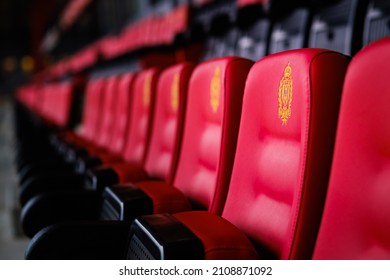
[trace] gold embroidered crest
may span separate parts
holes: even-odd
[[[148,107],[150,103],[151,95],[151,74],[147,74],[144,81],[143,90],[143,102],[145,107]]]
[[[179,104],[179,73],[176,73],[173,79],[173,80],[171,88],[171,105],[173,110],[176,111],[177,111]]]
[[[212,109],[214,113],[216,112],[219,106],[220,92],[220,69],[221,68],[217,67],[214,72],[214,74],[210,84],[210,102]]]
[[[278,101],[279,105],[278,114],[282,121],[282,125],[287,125],[287,122],[291,115],[291,111],[292,97],[293,91],[292,82],[293,84],[292,75],[292,68],[289,62],[288,64],[284,70],[284,74],[280,82],[278,96]]]

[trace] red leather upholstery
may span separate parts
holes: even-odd
[[[55,87],[56,87],[54,83],[50,84],[47,84],[41,87],[40,100],[40,104],[38,107],[38,114],[45,120],[52,123],[53,121],[52,111],[52,107],[55,106],[54,102],[54,94],[56,94]]]
[[[113,130],[114,123],[115,109],[117,98],[118,91],[117,90],[117,76],[113,76],[106,79],[106,85],[104,89],[103,96],[104,94],[102,108],[100,112],[101,114],[99,136],[97,134],[96,145],[100,147],[107,147],[111,139]]]
[[[125,145],[128,122],[130,114],[130,106],[132,97],[135,74],[131,73],[128,73],[122,76],[114,77],[110,78],[106,88],[106,96],[105,107],[107,112],[103,112],[102,134],[105,135],[98,138],[98,142],[101,146],[97,148],[95,147],[90,147],[89,150],[91,156],[98,157],[102,163],[110,163],[122,160],[121,154]]]
[[[216,213],[221,213],[226,196],[233,163],[240,117],[243,91],[247,74],[253,63],[249,60],[238,58],[222,58],[203,63],[197,67],[191,79],[189,91],[189,105],[187,111],[182,150],[176,176],[173,184],[188,197],[195,204]]]
[[[69,123],[73,98],[74,90],[73,84],[70,82],[66,82],[68,83],[58,83],[57,87],[58,91],[56,103],[58,104],[56,111],[55,110],[54,120],[57,125],[61,127],[64,127]]]
[[[81,145],[86,144],[93,140],[97,132],[99,124],[100,107],[102,102],[102,97],[104,81],[103,79],[92,79],[88,84],[86,90],[82,123],[82,126],[80,134],[71,133],[73,132],[66,133],[64,137],[68,142],[77,143]]]
[[[207,209],[216,213],[221,213],[226,196],[233,162],[240,117],[243,92],[246,76],[253,62],[240,58],[231,57],[213,60],[200,64],[194,71],[190,80],[188,100],[182,147],[177,170],[173,185],[159,182],[144,182],[136,185],[141,189],[152,199],[154,207],[154,213],[168,212],[173,213],[179,210],[177,206],[180,197],[182,210],[191,210],[186,198],[191,202],[192,207]],[[169,207],[171,198],[175,196],[174,203]]]
[[[183,193],[172,187],[167,182],[161,181],[143,181],[139,182],[136,182],[136,186],[140,189],[152,200],[153,204],[153,214],[164,213],[173,213],[187,211],[191,210],[191,205],[187,198],[183,194]]]
[[[241,7],[242,7],[255,4],[266,4],[270,1],[268,0],[236,0],[238,6]]]
[[[172,182],[176,167],[181,146],[183,128],[187,99],[188,86],[191,74],[194,67],[193,64],[183,63],[171,67],[164,71],[159,80],[156,101],[156,105],[153,126],[149,150],[145,164],[145,169],[150,176],[163,179],[165,181]]]
[[[73,95],[73,84],[70,82],[58,82],[56,83],[51,83],[46,85],[41,88],[41,95],[43,100],[40,100],[41,103],[40,108],[40,113],[43,118],[50,123],[59,127],[64,127],[68,124],[70,116],[70,112],[72,103]]]
[[[103,86],[100,93],[100,106],[98,112],[98,123],[96,126],[94,134],[96,136],[88,143],[82,145],[85,150],[90,154],[94,154],[105,153],[112,135],[112,131],[114,120],[115,108],[117,91],[116,90],[117,76],[112,76],[105,79]]]
[[[314,259],[390,259],[390,213],[389,209],[390,189],[390,157],[389,148],[390,138],[389,113],[388,106],[390,99],[390,88],[388,84],[388,75],[390,71],[390,39],[386,38],[364,49],[354,57],[348,70],[343,92],[334,157],[330,182],[324,213],[314,253]]]
[[[119,182],[122,183],[144,180],[148,178],[158,178],[166,181],[170,183],[172,182],[176,167],[181,146],[185,112],[187,100],[187,93],[190,76],[194,67],[191,63],[183,63],[171,67],[167,69],[161,74],[158,82],[155,111],[154,113],[153,128],[150,143],[148,147],[147,157],[145,162],[138,160],[131,163],[127,161],[110,165],[119,176]]]
[[[130,107],[132,99],[133,86],[136,75],[132,73],[128,73],[118,77],[115,80],[115,87],[113,84],[112,86],[116,93],[114,94],[115,98],[112,111],[112,119],[114,120],[111,124],[111,129],[107,131],[107,140],[109,139],[106,150],[95,151],[93,156],[97,156],[102,163],[110,163],[122,160],[121,154],[125,146],[126,136],[130,114]]]
[[[129,128],[127,135],[127,140],[123,158],[129,162],[142,162],[145,158],[146,147],[148,146],[150,135],[151,132],[157,83],[160,71],[155,68],[153,69],[145,70],[138,75],[135,81],[133,97],[133,101],[131,109],[131,114]]]
[[[135,177],[138,179],[142,179],[146,177],[146,172],[143,171],[143,165],[146,155],[146,148],[148,147],[152,126],[155,98],[157,83],[160,71],[154,68],[146,70],[138,74],[134,82],[134,88],[130,112],[129,127],[126,134],[126,142],[122,156],[123,160],[122,162],[104,165],[98,168],[113,168],[119,177],[119,182],[125,182],[129,181],[133,178],[131,174],[139,174]]]
[[[237,231],[237,228],[226,220],[220,218],[220,216],[207,212],[199,211],[197,212],[180,213],[172,215],[189,229],[197,236],[202,236],[202,242],[205,249],[204,254],[204,259],[208,260],[209,259],[257,259],[258,257],[253,246],[246,237],[244,233]],[[223,236],[219,230],[219,229],[223,229]],[[232,242],[232,240],[238,240],[241,242]]]
[[[109,148],[113,153],[118,154],[123,150],[125,144],[127,128],[128,128],[128,123],[130,108],[132,97],[133,88],[132,88],[136,75],[132,73],[128,73],[118,78],[117,92],[117,99],[115,111],[116,112],[114,126]]]
[[[36,101],[37,93],[37,86],[33,84],[28,84],[18,87],[16,90],[16,95],[17,100],[32,111],[34,111],[34,106]]]
[[[193,230],[202,241],[206,251],[215,250],[216,243],[221,245],[217,258],[234,258],[238,257],[253,258],[253,252],[240,256],[232,255],[228,248],[233,244],[246,246],[247,242],[243,236],[242,232],[248,236],[261,257],[271,257],[283,259],[303,259],[311,257],[322,211],[330,170],[337,119],[344,75],[348,62],[347,58],[340,54],[330,51],[313,49],[284,52],[266,57],[254,65],[250,72],[246,83],[243,108],[234,166],[231,179],[229,192],[222,216],[237,227],[234,234],[233,226],[220,223],[218,228],[214,220],[202,217],[202,223],[190,223]],[[196,213],[182,213],[177,218],[185,223],[189,220],[198,218]],[[213,227],[215,240],[210,241],[210,231]],[[230,237],[221,243],[225,236],[225,232],[229,232]]]
[[[99,121],[100,112],[102,104],[103,98],[102,98],[104,90],[104,85],[105,81],[102,79],[96,79],[89,83],[87,88],[85,104],[86,104],[85,113],[83,116],[82,132],[82,137],[88,140],[93,141],[97,133],[100,124]]]

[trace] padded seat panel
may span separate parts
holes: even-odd
[[[195,234],[202,242],[204,249],[204,259],[217,259],[221,260],[224,259],[228,260],[237,259],[258,259],[258,256],[253,246],[242,232],[232,224],[226,220],[222,219],[218,216],[207,212],[197,211],[181,213],[172,215],[177,219]]]
[[[390,128],[388,124],[389,114],[388,106],[390,98],[390,89],[388,85],[388,80],[390,53],[390,39],[386,38],[364,49],[354,57],[348,70],[343,95],[331,178],[323,217],[314,255],[314,259],[390,259],[390,213],[389,209],[390,187]]]

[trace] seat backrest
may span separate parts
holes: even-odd
[[[109,150],[115,154],[119,154],[123,151],[126,140],[126,135],[128,127],[128,123],[130,114],[130,107],[132,99],[133,87],[136,74],[132,73],[127,73],[117,78],[117,84],[116,88],[117,92],[114,112],[115,112],[112,132],[112,136],[109,145]]]
[[[40,102],[36,109],[38,109],[37,114],[42,118],[47,121],[51,122],[53,121],[51,107],[55,106],[53,92],[55,95],[55,89],[54,91],[55,86],[54,83],[47,83],[49,84],[42,85],[39,90],[37,92],[40,97]]]
[[[104,89],[102,93],[102,104],[100,112],[101,115],[100,120],[100,125],[99,129],[97,133],[96,144],[102,147],[108,147],[109,142],[111,138],[113,131],[115,108],[117,100],[117,76],[112,76],[105,79],[105,85]]]
[[[145,169],[151,177],[161,178],[170,183],[172,183],[173,176],[176,168],[179,152],[180,151],[184,120],[184,116],[187,99],[188,86],[191,74],[194,67],[192,64],[182,63],[171,67],[165,70],[160,76],[158,83],[154,117],[153,126],[147,157],[145,164]]]
[[[330,169],[344,74],[349,60],[342,54],[320,49],[302,49],[278,53],[265,57],[252,67],[246,83],[241,121],[234,166],[228,195],[222,216],[233,223],[246,234],[256,247],[261,258],[294,259],[310,258],[321,216]]]
[[[365,48],[353,58],[347,73],[341,106],[331,178],[322,221],[314,253],[314,259],[390,259],[390,213],[389,209],[390,197],[390,154],[389,150],[390,136],[390,128],[388,124],[390,95],[390,88],[388,84],[388,78],[390,71],[390,39],[386,38]]]
[[[150,68],[152,69],[145,70],[139,73],[135,79],[134,84],[133,98],[130,109],[129,127],[127,131],[126,142],[123,154],[123,159],[130,163],[144,163],[146,156],[147,148],[149,144],[151,129],[152,131],[152,125],[154,110],[155,98],[158,78],[160,73],[160,70],[156,68]]]
[[[97,79],[94,79],[89,82],[86,89],[86,97],[84,103],[84,107],[82,123],[82,128],[81,135],[87,139],[93,141],[98,129],[100,116],[100,112],[102,103],[102,95],[104,87],[104,81],[101,77]]]
[[[39,102],[37,107],[37,114],[46,121],[51,123],[54,121],[53,118],[53,112],[52,110],[53,106],[57,106],[55,99],[56,91],[56,87],[55,83],[47,83],[43,85],[42,85],[37,92],[39,96]]]
[[[71,108],[73,99],[74,89],[73,83],[69,81],[67,82],[58,82],[53,84],[46,88],[46,95],[51,99],[45,104],[48,106],[47,111],[49,115],[50,119],[53,123],[55,125],[62,128],[67,126],[70,120]]]
[[[363,40],[363,45],[365,46],[379,39],[390,35],[390,2],[387,0],[370,0],[365,21]]]
[[[320,8],[315,13],[310,33],[309,43],[309,47],[325,48],[340,52],[349,55],[353,55],[362,47],[362,39],[364,19],[366,12],[367,4],[367,0],[342,0],[338,1],[334,4],[329,5],[327,0],[314,0]]]
[[[34,108],[34,105],[36,101],[37,94],[36,93],[38,85],[31,83],[29,84],[23,85],[17,88],[16,99],[20,102],[25,106],[31,110],[35,109]]]
[[[73,90],[72,83],[68,82],[53,82],[43,85],[40,90],[41,92],[41,103],[39,107],[40,110],[39,113],[44,119],[52,125],[59,126],[65,126],[69,118],[70,109],[72,100]]]
[[[230,178],[236,144],[241,108],[243,91],[247,74],[253,62],[242,58],[230,57],[208,61],[197,66],[192,75],[189,87],[182,148],[174,181],[174,185],[183,192],[196,207],[207,209],[212,212],[220,213],[223,207]]]

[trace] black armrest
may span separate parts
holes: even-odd
[[[119,177],[113,169],[109,168],[91,168],[93,169],[89,169],[86,173],[86,187],[93,190],[97,191],[102,192],[106,186],[117,184],[119,181]]]
[[[82,157],[90,155],[89,154],[88,150],[82,147],[79,147],[72,146],[68,147],[64,155],[66,161],[70,162],[74,162],[76,161],[78,157]]]
[[[32,239],[26,251],[26,259],[108,259],[125,259],[126,243],[130,226],[130,223],[114,221],[102,221],[100,222],[77,222],[58,224],[43,229]]]
[[[156,215],[142,216],[136,219],[131,226],[129,240],[127,256],[128,259],[202,259],[204,255],[202,242],[187,228],[185,226],[172,216],[168,214],[160,214]]]
[[[106,187],[103,193],[103,201],[101,215],[102,219],[109,220],[120,220],[133,221],[137,217],[141,215],[153,214],[153,202],[151,198],[135,185],[129,184],[130,185],[122,186],[118,185]]]
[[[48,174],[41,174],[30,178],[25,182],[21,185],[19,198],[22,205],[26,204],[28,200],[34,196],[42,193],[56,191],[62,189],[80,189],[84,186],[85,180],[85,175],[81,174],[77,174],[69,171],[59,171]]]
[[[77,172],[82,173],[86,172],[88,169],[101,165],[102,163],[101,159],[97,156],[86,156],[82,157],[79,157],[76,162],[76,168]]]
[[[73,191],[59,190],[58,192],[46,193],[38,195],[29,200],[27,204],[22,208],[21,215],[21,221],[22,227],[26,235],[30,237],[34,236],[38,231],[47,226],[58,222],[84,220],[97,220],[101,206],[101,195],[96,192],[84,190]]]

